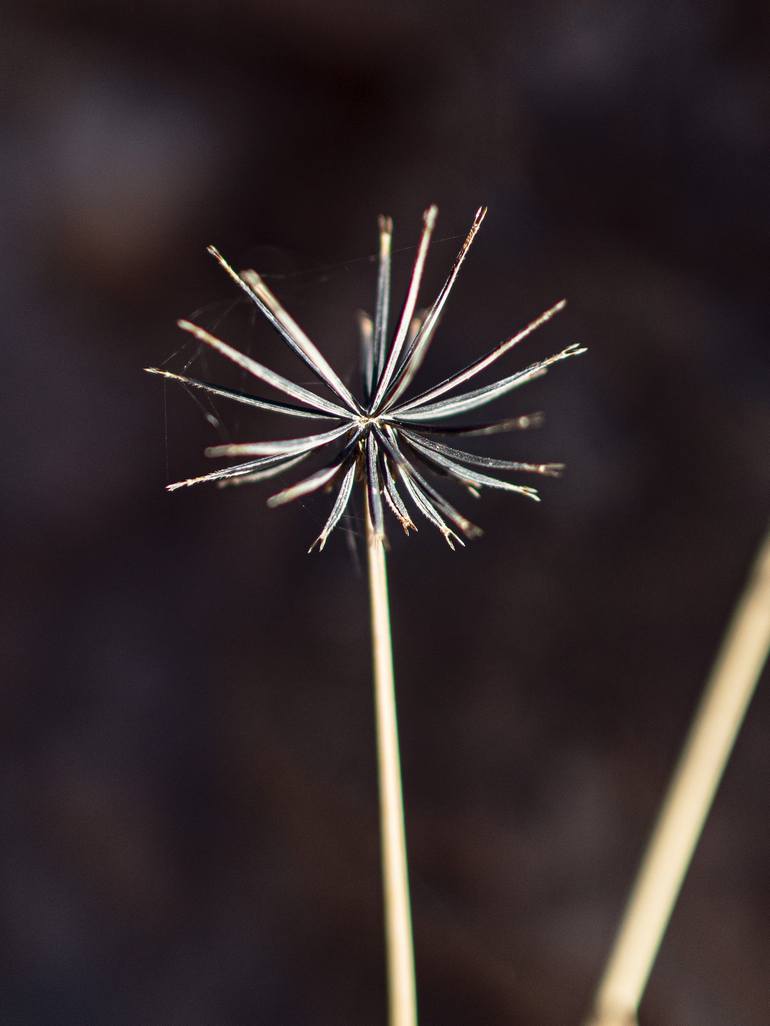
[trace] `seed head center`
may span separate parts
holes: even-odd
[[[366,414],[358,418],[358,424],[363,431],[369,431],[375,428],[382,426],[383,422],[382,418],[378,415],[373,416]]]

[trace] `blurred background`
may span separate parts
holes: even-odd
[[[377,214],[396,218],[395,296],[405,288],[424,207],[436,201],[441,211],[422,296],[431,301],[480,203],[491,210],[458,282],[420,382],[428,383],[466,363],[565,295],[568,309],[503,361],[501,375],[579,340],[591,351],[499,403],[500,416],[545,410],[544,428],[490,440],[497,455],[566,462],[563,481],[543,481],[541,506],[500,493],[456,500],[486,536],[453,555],[427,523],[407,542],[392,523],[391,582],[422,1024],[577,1025],[592,996],[646,837],[706,675],[768,518],[768,345],[760,327],[767,268],[767,6],[722,0],[445,3],[256,2],[6,2],[2,38],[4,402],[3,734],[0,778],[2,942],[0,1020],[10,1026],[383,1026],[385,999],[366,583],[355,557],[363,523],[355,509],[320,557],[305,555],[330,507],[324,495],[276,512],[265,507],[270,485],[164,493],[165,483],[207,471],[205,444],[286,436],[286,423],[222,402],[213,408],[140,371],[152,364],[235,385],[239,377],[174,327],[186,315],[302,382],[307,375],[204,252],[214,242],[239,267],[256,267],[345,378],[357,381],[356,309],[373,305]],[[767,799],[769,698],[764,687],[751,709],[644,1000],[643,1026],[764,1026],[770,1001],[766,956],[770,883]]]

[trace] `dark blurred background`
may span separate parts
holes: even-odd
[[[497,492],[457,503],[486,529],[485,538],[452,555],[428,524],[406,542],[393,524],[390,568],[422,1024],[577,1025],[597,981],[647,834],[705,677],[767,521],[769,432],[767,343],[760,326],[768,268],[766,4],[641,0],[521,3],[333,2],[8,3],[2,33],[3,398],[5,586],[2,632],[5,673],[1,785],[3,945],[0,1021],[15,1026],[382,1026],[385,1000],[366,584],[346,538],[361,541],[356,511],[320,557],[305,554],[330,506],[323,495],[279,512],[264,507],[270,487],[164,493],[166,482],[206,471],[205,444],[286,435],[286,423],[220,402],[216,412],[140,371],[148,363],[235,383],[231,370],[174,328],[187,315],[303,382],[308,375],[240,298],[203,249],[213,241],[239,266],[256,266],[347,379],[356,381],[355,309],[373,304],[377,214],[395,216],[397,296],[406,282],[425,205],[442,209],[423,296],[435,294],[479,203],[491,210],[457,285],[421,381],[451,372],[566,295],[568,310],[504,361],[503,374],[579,340],[591,350],[498,404],[501,415],[545,410],[543,430],[493,439],[497,454],[567,462],[564,480],[544,483],[541,507]],[[644,1000],[643,1026],[764,1026],[768,1020],[767,688],[752,706]]]

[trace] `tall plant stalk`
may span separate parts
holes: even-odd
[[[416,529],[408,502],[441,533],[450,548],[482,533],[435,488],[425,471],[459,483],[477,497],[482,488],[498,489],[540,502],[538,490],[486,472],[490,470],[557,477],[563,464],[499,459],[445,444],[435,436],[451,435],[456,440],[531,428],[540,424],[541,414],[477,421],[475,412],[528,382],[542,377],[554,365],[586,351],[577,342],[518,371],[481,386],[465,387],[563,309],[567,301],[559,300],[537,318],[434,386],[409,398],[409,389],[425,358],[462,265],[488,210],[480,206],[440,290],[427,310],[417,311],[421,280],[439,209],[433,204],[424,211],[420,239],[401,312],[392,330],[389,325],[393,222],[389,216],[379,218],[379,255],[374,318],[361,312],[362,395],[357,398],[255,270],[236,271],[213,245],[209,252],[330,395],[322,395],[274,371],[198,325],[183,319],[177,325],[265,386],[282,394],[281,400],[206,382],[157,367],[146,370],[208,395],[310,422],[302,436],[209,446],[207,456],[239,459],[234,465],[166,485],[169,492],[199,484],[240,485],[274,478],[311,456],[324,456],[326,461],[318,470],[271,495],[267,505],[279,507],[325,488],[336,489],[336,497],[320,535],[309,548],[321,550],[346,511],[357,478],[364,490],[372,630],[386,946],[390,1026],[417,1026],[415,976],[385,556],[385,508],[389,509],[406,533]]]
[[[738,732],[764,666],[770,644],[770,532],[761,547],[748,582],[735,611],[697,711],[632,890],[605,972],[598,988],[589,1026],[635,1026],[639,1005],[675,903]]]
[[[402,789],[385,550],[382,537],[374,532],[367,509],[367,542],[376,719],[376,738],[378,773],[387,977],[390,1026],[416,1026],[417,1020],[414,960]]]

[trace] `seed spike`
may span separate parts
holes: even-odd
[[[525,430],[540,427],[544,420],[544,416],[541,412],[485,424],[471,425],[458,425],[433,424],[421,421],[416,424],[421,434],[432,434],[466,436],[482,436],[496,434],[514,430]],[[412,423],[408,420],[407,425]]]
[[[391,258],[393,227],[392,218],[380,214],[378,221],[379,236],[378,274],[374,324],[372,372],[368,384],[367,400],[371,399],[372,393],[383,372],[385,361],[390,302]]]
[[[347,418],[349,414],[344,408],[311,392],[303,387],[268,369],[261,364],[237,350],[204,329],[186,320],[182,319],[177,322],[179,328],[191,334],[223,355],[255,377],[300,401],[305,403],[318,412],[328,413],[335,417]]]
[[[264,473],[261,469],[269,467],[276,472],[281,472],[303,459],[306,453],[292,459],[274,456],[250,461],[246,463],[236,465],[204,475],[166,485],[166,490],[172,492],[182,488],[209,482],[216,482],[248,476],[259,479],[264,476],[273,476]]]
[[[397,366],[415,308],[427,252],[439,209],[434,205],[426,210],[423,216],[423,229],[408,289],[407,295],[385,368],[378,382],[374,399],[371,407],[373,412],[378,412]]]
[[[389,390],[385,403],[386,409],[393,405],[408,387],[422,363],[437,327],[446,302],[465,258],[487,213],[487,207],[480,207],[476,213],[474,220],[453,265],[449,275],[432,306],[428,312],[419,330],[412,339],[409,345]]]
[[[373,329],[373,322],[371,318],[365,311],[360,310],[356,313],[359,331],[360,345],[362,382],[365,399],[368,401],[371,391],[374,372]]]
[[[570,357],[582,354],[587,349],[575,344],[544,360],[536,362],[525,369],[499,381],[466,393],[426,405],[420,405],[410,409],[402,408],[390,414],[396,419],[406,421],[419,421],[425,418],[449,416],[475,409],[492,401],[525,384],[544,376],[552,365]]]
[[[345,475],[339,489],[337,497],[329,517],[320,535],[312,544],[308,550],[310,554],[317,545],[319,552],[323,550],[329,536],[343,515],[350,499],[356,472],[355,462],[352,462]]]
[[[541,464],[504,460],[484,456],[453,448],[437,442],[432,439],[422,439],[410,431],[404,431],[404,435],[408,440],[461,463],[467,463],[493,469],[502,469],[539,474],[546,476],[559,477],[564,469],[564,464],[557,463]]]
[[[208,447],[205,451],[205,455],[216,458],[222,457],[257,456],[270,456],[291,455],[320,448],[339,439],[344,434],[350,431],[350,425],[346,424],[326,433],[313,436],[305,436],[297,439],[248,443],[226,444]]]
[[[466,368],[445,380],[414,399],[406,403],[400,408],[402,412],[425,404],[473,377],[494,363],[510,349],[548,321],[566,307],[566,300],[562,299],[547,310],[516,334],[492,349],[484,356],[470,364]]]
[[[283,307],[275,296],[258,274],[252,270],[247,270],[240,275],[253,293],[270,313],[270,318],[293,349],[316,375],[342,402],[351,412],[360,413],[361,408],[345,385],[314,344]]]
[[[143,369],[148,373],[160,376],[203,391],[209,394],[273,412],[278,412],[307,419],[330,419],[331,415],[319,413],[289,404],[273,400],[268,400],[238,390],[216,385],[162,369],[149,367]]]
[[[282,308],[276,299],[254,271],[246,271],[241,275],[232,267],[215,246],[209,245],[207,250],[231,278],[255,304],[270,323],[294,352],[302,359],[315,375],[336,393],[350,410],[358,409],[355,402],[347,389],[314,345]]]
[[[537,502],[541,501],[539,494],[536,489],[526,486],[520,486],[470,469],[430,449],[421,443],[413,439],[405,439],[410,446],[419,453],[423,460],[446,470],[453,476],[464,482],[468,482],[477,487],[485,486],[521,494]]]

